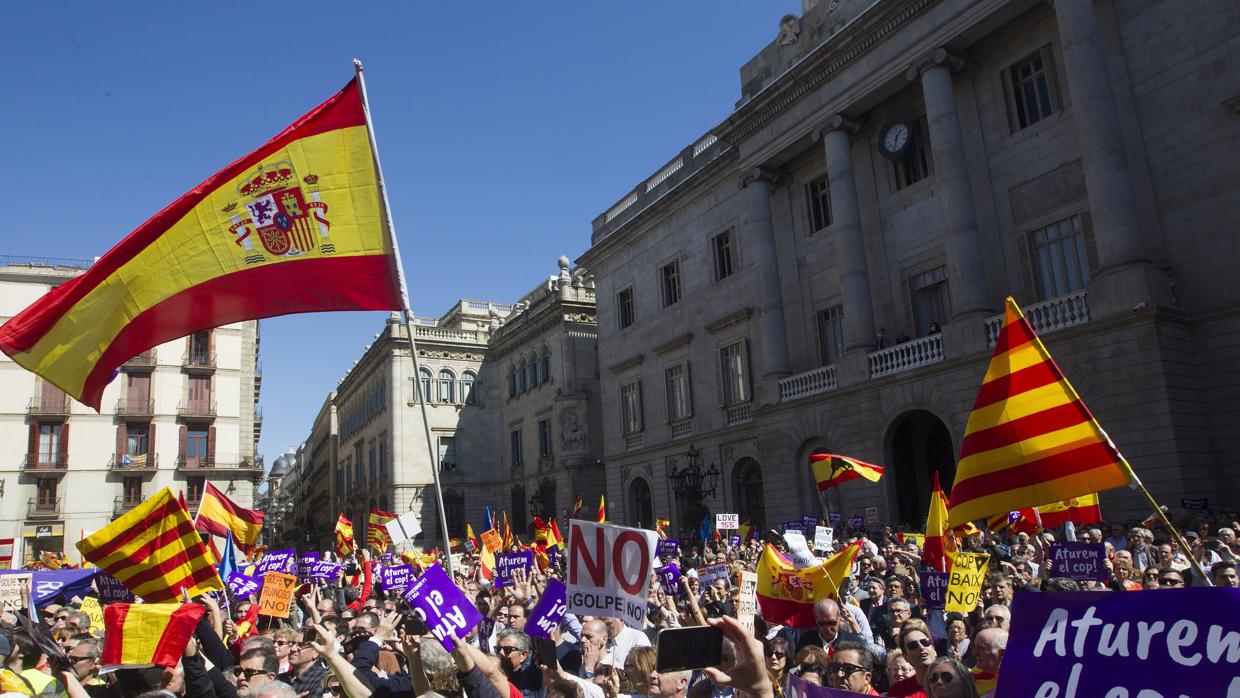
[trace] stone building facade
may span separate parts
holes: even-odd
[[[63,552],[77,562],[76,541],[111,521],[166,485],[185,493],[192,513],[208,480],[242,506],[253,506],[256,485],[263,475],[263,461],[255,452],[263,420],[257,406],[261,385],[258,322],[250,321],[228,325],[161,345],[126,362],[104,393],[100,414],[80,404],[0,354],[0,538],[18,538],[18,565],[44,551]],[[0,258],[0,323],[7,320],[55,286],[77,276],[89,266],[88,261]]]
[[[1005,295],[1015,297],[1083,398],[1156,496],[1173,506],[1183,497],[1208,497],[1213,505],[1236,505],[1238,489],[1226,474],[1240,454],[1236,417],[1240,287],[1230,281],[1240,209],[1240,163],[1233,157],[1240,140],[1240,32],[1236,3],[1206,3],[1188,13],[1176,2],[985,0],[806,1],[805,14],[781,19],[778,36],[741,69],[741,96],[733,112],[594,220],[591,247],[579,260],[597,279],[604,457],[611,518],[635,524],[652,510],[681,529],[696,529],[704,512],[737,512],[767,526],[822,508],[920,527],[935,472],[949,484],[971,406],[990,356]],[[888,466],[880,485],[853,481],[820,501],[806,461],[817,450],[842,453]],[[718,486],[699,497],[676,496],[666,475],[692,452],[719,471]],[[1103,493],[1104,514],[1117,518],[1146,515],[1143,499],[1125,490]]]

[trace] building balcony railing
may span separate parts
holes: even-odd
[[[640,448],[644,445],[643,433],[636,433],[625,435],[625,449],[630,450]]]
[[[671,422],[669,425],[670,434],[672,439],[680,439],[689,437],[693,435],[693,427],[692,418]]]
[[[182,365],[184,369],[192,371],[213,371],[216,367],[216,357],[214,353],[186,352],[182,358]]]
[[[779,399],[781,403],[788,402],[834,390],[837,386],[836,371],[835,365],[821,367],[785,378],[779,381]]]
[[[177,458],[176,465],[177,470],[198,472],[205,471],[240,471],[248,473],[261,473],[263,469],[263,463],[261,459],[249,457],[222,457],[218,456],[208,457],[193,457],[182,455]]]
[[[735,426],[751,422],[753,421],[753,410],[751,401],[726,407],[725,410],[725,419],[727,426]]]
[[[120,517],[138,505],[142,502],[142,498],[135,498],[119,496],[114,499],[113,515],[113,519]]]
[[[58,517],[61,512],[61,498],[53,498],[35,497],[28,500],[27,518],[51,518]]]
[[[61,473],[67,470],[67,455],[61,454],[54,454],[50,455],[35,453],[28,453],[22,462],[22,473]]]
[[[116,408],[116,415],[124,417],[149,417],[154,415],[154,405],[153,400],[141,398],[123,398],[118,401]]]
[[[1033,329],[1040,335],[1069,327],[1087,323],[1090,317],[1086,290],[1076,292],[1024,307],[1022,311]],[[996,343],[1004,320],[1004,314],[989,317],[985,322],[988,344],[993,347]]]
[[[109,470],[132,471],[145,471],[157,469],[158,459],[157,454],[148,454],[132,455],[125,453],[114,454],[109,461],[108,466]]]
[[[942,335],[937,333],[873,352],[868,355],[870,378],[877,378],[902,372],[943,361]]]
[[[155,369],[157,357],[155,350],[149,350],[133,357],[122,364],[122,369],[139,371]]]
[[[214,418],[216,415],[216,403],[212,401],[189,400],[181,402],[178,406],[177,411],[178,417],[201,418]]]
[[[71,402],[67,396],[60,396],[46,398],[42,396],[36,396],[31,399],[28,405],[27,414],[31,416],[48,418],[53,417],[66,417],[70,414]]]

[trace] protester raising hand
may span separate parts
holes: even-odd
[[[414,694],[420,696],[432,690],[425,671],[421,653],[421,638],[407,633],[401,628],[400,637],[405,656],[408,661],[408,671]],[[400,617],[395,612],[392,616]]]
[[[712,667],[704,669],[706,676],[717,686],[728,686],[745,693],[751,698],[773,698],[774,694],[771,680],[764,663],[764,654],[762,644],[742,627],[736,619],[726,616],[719,619],[710,619],[709,624],[721,630],[726,638],[732,641],[736,654],[735,664],[726,671]]]
[[[320,623],[314,623],[313,627],[318,637],[318,641],[311,640],[310,644],[317,653],[322,657],[339,681],[346,698],[370,698],[372,690],[357,673],[349,661],[340,654],[337,648],[338,643],[336,634],[330,629]]]
[[[512,580],[511,595],[514,602],[524,604],[530,600],[530,575],[524,569],[518,568],[512,571]]]

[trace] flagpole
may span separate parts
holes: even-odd
[[[1200,576],[1207,586],[1214,586],[1213,582],[1201,563],[1192,553],[1191,548],[1178,529],[1170,520],[1161,507],[1146,488],[1135,471],[1125,459],[1120,458],[1131,479],[1132,487],[1143,494],[1158,517],[1171,533]]]
[[[421,394],[420,368],[417,350],[415,333],[403,265],[396,236],[386,187],[382,172],[373,123],[370,114],[361,60],[355,58],[353,62],[361,95],[370,144],[386,221],[385,231],[392,246],[395,268],[400,287],[403,319],[409,339],[415,384],[418,388],[419,405],[425,434],[428,456],[435,489],[437,509],[445,554],[445,566],[449,579],[455,580],[451,557],[451,548],[437,461],[426,406],[426,396]]]

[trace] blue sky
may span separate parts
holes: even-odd
[[[100,255],[158,210],[237,157],[253,149],[351,79],[353,56],[364,60],[375,127],[415,313],[438,316],[460,297],[511,303],[556,269],[557,256],[575,258],[588,248],[591,220],[729,113],[739,95],[738,68],[776,36],[780,16],[800,12],[799,0],[615,1],[609,2],[410,2],[266,4],[212,3],[21,3],[8,6],[0,36],[0,193],[5,219],[0,254],[84,258]],[[336,313],[280,317],[262,322],[264,432],[259,451],[271,462],[284,448],[303,439],[322,400],[383,323],[383,313]]]

